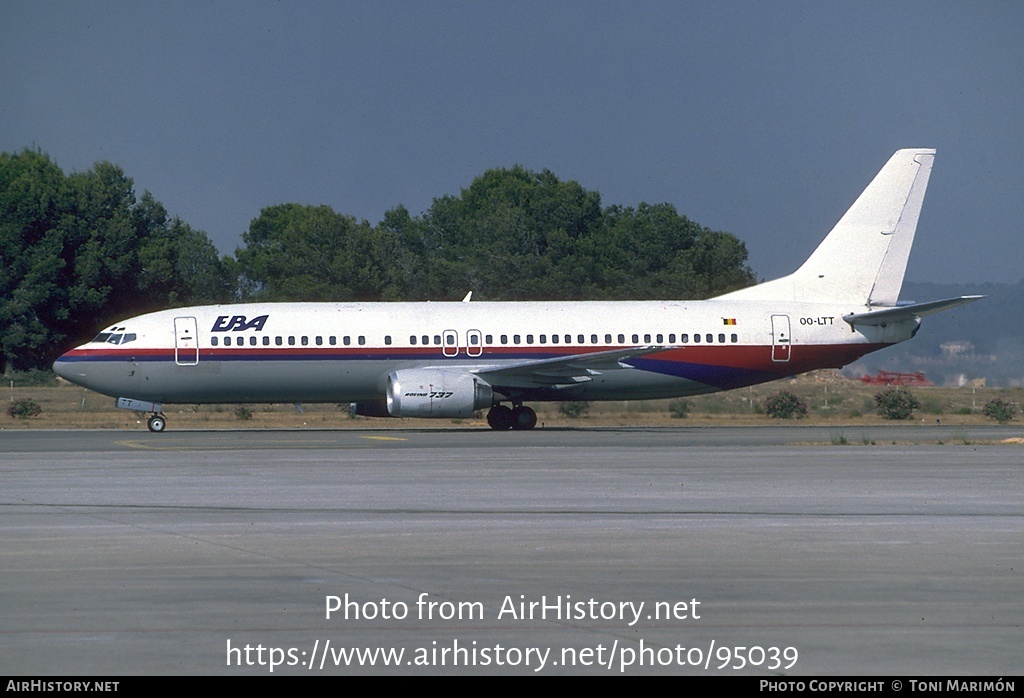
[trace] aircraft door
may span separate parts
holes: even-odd
[[[449,357],[457,356],[459,350],[458,333],[453,330],[447,330],[443,332],[442,343],[442,351],[444,356]]]
[[[174,319],[175,343],[175,362],[179,365],[197,365],[199,361],[198,342],[197,322],[195,317],[178,317]]]
[[[467,333],[466,350],[468,356],[475,357],[481,356],[483,349],[481,332],[477,330],[469,330]]]
[[[786,315],[771,315],[772,329],[772,360],[775,362],[789,362],[791,354],[791,347],[790,318]]]

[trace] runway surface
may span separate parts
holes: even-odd
[[[1023,435],[1020,428],[977,427],[763,428],[692,428],[551,430],[501,434],[478,430],[140,432],[0,431],[0,673],[11,675],[246,674],[514,674],[1017,675],[1024,641],[1024,445],[986,443]]]

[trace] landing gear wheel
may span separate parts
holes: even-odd
[[[161,415],[154,415],[148,419],[147,424],[149,431],[157,433],[164,431],[166,424],[166,419]]]
[[[487,422],[491,429],[501,431],[511,429],[513,422],[513,411],[509,407],[502,405],[496,405],[490,409],[487,415]]]
[[[518,405],[512,411],[512,421],[511,428],[514,430],[530,430],[534,428],[537,422],[537,416],[534,410],[528,406]]]

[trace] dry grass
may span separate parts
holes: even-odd
[[[718,394],[686,398],[690,405],[689,415],[681,420],[669,416],[669,400],[591,403],[588,415],[573,419],[560,414],[556,403],[530,403],[538,412],[538,423],[547,426],[751,425],[781,422],[758,412],[764,397],[786,389],[807,400],[809,415],[802,419],[781,421],[790,424],[853,426],[889,423],[876,414],[873,397],[881,388],[842,378],[834,372],[817,372],[806,376]],[[236,405],[171,405],[165,410],[170,427],[177,429],[228,428],[435,428],[446,425],[486,427],[485,419],[447,420],[385,419],[348,416],[348,405],[306,404],[302,415],[291,405],[250,405],[252,419],[244,420],[235,415]],[[38,418],[14,419],[4,410],[0,415],[0,429],[48,428],[145,429],[147,415],[116,409],[112,399],[78,387],[64,385],[53,387],[4,387],[3,403],[30,398],[43,408]],[[910,389],[923,405],[907,423],[961,425],[995,423],[980,413],[986,402],[998,396],[1020,405],[1024,402],[1024,389],[920,387]]]

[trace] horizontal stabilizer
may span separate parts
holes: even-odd
[[[852,326],[859,325],[882,326],[902,321],[916,319],[937,312],[973,302],[985,297],[981,295],[971,295],[951,299],[894,307],[862,313],[854,313],[843,316],[844,320]]]

